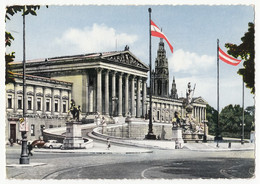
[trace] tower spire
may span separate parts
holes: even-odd
[[[154,94],[158,96],[167,97],[169,97],[169,73],[168,64],[168,60],[166,56],[166,51],[164,47],[164,42],[162,38],[160,38],[159,46],[157,52],[157,57],[155,61],[155,65],[154,80],[153,79],[154,85]]]

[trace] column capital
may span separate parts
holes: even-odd
[[[114,75],[116,75],[118,72],[114,70],[111,70],[111,73]]]
[[[108,73],[112,70],[108,69],[106,70],[106,74],[110,74]]]
[[[119,77],[121,77],[125,74],[123,72],[118,72]]]
[[[103,68],[99,67],[95,68],[95,69],[98,73],[101,72],[102,72]]]
[[[133,75],[131,75],[131,79],[134,80],[135,80],[137,76]]]
[[[125,73],[125,77],[128,78],[129,78],[130,74],[129,73]]]
[[[142,76],[142,81],[145,82],[147,81],[147,78],[143,77]]]

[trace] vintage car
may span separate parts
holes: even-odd
[[[42,148],[44,146],[45,142],[46,141],[40,140],[35,140],[31,143],[33,147]]]
[[[53,148],[57,148],[61,149],[63,146],[63,144],[58,142],[57,140],[48,140],[43,146],[44,148],[48,148],[52,149]]]

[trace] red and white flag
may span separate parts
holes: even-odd
[[[151,35],[155,37],[159,37],[165,39],[169,46],[172,53],[173,53],[173,48],[172,46],[165,35],[164,35],[158,27],[159,26],[155,26],[157,25],[151,20]]]
[[[235,66],[236,66],[242,61],[237,59],[236,59],[230,56],[220,49],[220,46],[219,48],[219,59],[227,63],[228,64]]]

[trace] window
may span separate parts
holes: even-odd
[[[160,120],[160,111],[157,111],[157,120]]]
[[[22,109],[22,96],[18,96],[18,109]]]
[[[53,125],[49,125],[49,128],[53,128]]]
[[[8,95],[8,103],[7,108],[12,108],[12,95]]]
[[[37,111],[41,111],[41,98],[37,98]]]
[[[46,99],[46,111],[50,111],[50,99]]]
[[[33,124],[31,124],[31,136],[35,136],[35,125]]]
[[[54,108],[55,112],[58,112],[58,100],[55,100]]]
[[[66,101],[63,101],[63,113],[66,113],[67,109],[66,111],[67,108]]]
[[[28,97],[28,110],[32,110],[32,97]]]

